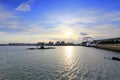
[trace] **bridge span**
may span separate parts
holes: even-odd
[[[94,47],[103,49],[107,49],[111,50],[120,51],[120,37],[115,38],[111,38],[105,39],[95,40],[91,37],[84,37],[82,42],[81,45],[81,46]]]

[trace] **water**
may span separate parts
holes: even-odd
[[[115,56],[120,57],[120,53],[118,52],[109,51],[100,49],[91,48],[87,47],[73,46],[60,47],[56,47],[56,49],[42,50],[27,50],[25,49],[29,47],[19,46],[1,46],[0,49],[0,80],[120,80],[120,62],[106,59],[103,58],[106,57],[110,57]]]

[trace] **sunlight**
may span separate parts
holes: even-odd
[[[67,38],[68,37],[72,36],[72,32],[71,31],[67,31],[65,34]]]
[[[73,54],[73,47],[71,46],[66,46],[65,51],[66,51],[66,55],[67,59],[71,59]]]
[[[72,69],[74,58],[73,59],[74,53],[74,47],[71,46],[67,46],[63,49],[65,49],[65,66],[64,67],[66,71],[70,71]]]

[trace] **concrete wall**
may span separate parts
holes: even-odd
[[[98,48],[105,49],[117,51],[120,51],[120,44],[99,44],[95,47]]]

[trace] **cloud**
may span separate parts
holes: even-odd
[[[12,42],[13,39],[13,42],[16,34],[17,36],[17,33],[25,30],[25,27],[23,27],[23,24],[21,24],[19,19],[22,17],[19,16],[14,12],[6,9],[6,7],[2,6],[0,8],[0,37],[2,37],[0,41],[1,42],[6,42],[4,41],[9,42],[10,38]],[[13,35],[14,34],[13,38],[11,35]]]
[[[15,28],[13,29],[18,28],[19,23],[18,20],[20,17],[16,15],[16,13],[8,10],[4,8],[4,6],[0,7],[0,29],[1,29],[5,28],[3,29],[7,28],[11,29],[10,28],[12,29]]]
[[[48,15],[48,18],[50,18],[50,21],[47,22],[52,22],[53,23],[54,22],[54,23],[60,23],[61,24],[62,23],[62,24],[75,24],[75,23],[84,23],[85,25],[86,23],[96,23],[97,21],[96,17],[92,15],[89,15],[88,17],[86,13],[88,13],[87,12],[83,14],[79,15],[81,13],[77,14],[77,16],[76,15],[70,16],[69,15],[66,15],[64,14],[64,15],[61,15],[61,14],[57,15],[56,14],[50,14]],[[83,15],[85,16],[83,17]],[[86,15],[85,14],[86,14]],[[61,17],[62,16],[62,17]]]
[[[87,36],[89,34],[85,32],[80,32],[80,35],[85,36]]]
[[[22,3],[24,4],[20,4],[16,9],[18,11],[30,11],[30,5],[27,3]]]
[[[96,36],[100,36],[104,38],[109,38],[116,37],[120,37],[119,34],[120,36],[120,29],[119,25],[111,24],[103,24],[98,26],[97,26],[93,28],[92,28],[95,33],[96,31],[95,35],[96,33]]]
[[[113,18],[112,21],[120,21],[120,17],[116,17],[118,18]]]
[[[0,35],[3,35],[7,32],[0,31]]]
[[[48,42],[49,40],[53,41],[62,40],[69,41],[73,41],[77,43],[81,43],[80,42],[84,36],[90,36],[94,38],[95,39],[101,39],[106,38],[119,37],[120,33],[120,27],[119,27],[116,25],[106,24],[94,26],[94,27],[89,29],[84,27],[84,26],[75,25],[74,27],[70,27],[69,25],[67,26],[57,25],[56,27],[46,28],[45,27],[38,24],[33,24],[35,25],[31,24],[26,24],[26,26],[23,30],[23,31],[18,32],[14,34],[12,34],[8,32],[5,34],[4,35],[2,31],[1,36],[1,37],[3,36],[5,37],[1,39],[1,41],[12,42],[36,42],[43,41]],[[64,33],[67,29],[69,32],[69,30],[73,32],[73,36],[68,39],[65,37],[65,33]],[[80,35],[81,34],[83,35]]]
[[[62,40],[75,41],[79,43],[80,43],[81,39],[85,36],[90,36],[94,38],[95,39],[117,37],[119,37],[120,33],[120,27],[116,24],[109,23],[108,21],[115,21],[119,20],[118,15],[120,14],[116,13],[116,14],[111,12],[110,14],[108,13],[104,13],[104,14],[99,12],[89,12],[78,13],[81,15],[72,15],[74,16],[65,15],[61,17],[61,15],[57,15],[53,14],[54,16],[51,15],[46,17],[51,19],[46,19],[42,20],[40,19],[41,22],[39,22],[35,20],[35,23],[32,19],[32,22],[23,21],[21,22],[20,23],[19,18],[14,12],[8,11],[4,9],[0,9],[0,25],[1,32],[0,33],[0,37],[2,37],[2,40],[1,38],[0,42],[6,41],[4,42],[33,42],[46,41],[53,40],[51,41]],[[20,7],[18,10],[21,11],[28,11],[30,10],[30,2],[26,2],[21,4],[17,7]],[[67,39],[65,36],[65,32],[67,31],[71,31],[73,35]],[[4,29],[1,29],[1,27],[8,29],[6,31]],[[29,9],[26,9],[26,4],[29,8]],[[48,25],[52,25],[52,27],[48,27]],[[21,8],[20,5],[24,6]],[[99,13],[102,14],[98,16]],[[13,31],[17,31],[16,33]],[[44,24],[46,25],[41,25]],[[11,32],[9,31],[12,30]]]
[[[0,21],[2,21],[7,19],[11,19],[15,18],[14,19],[19,17],[17,16],[16,16],[14,12],[8,11],[4,9],[0,9]]]
[[[32,0],[28,0],[27,2],[21,4],[16,8],[15,9],[15,10],[20,11],[30,11],[31,9],[30,2],[31,4]]]

